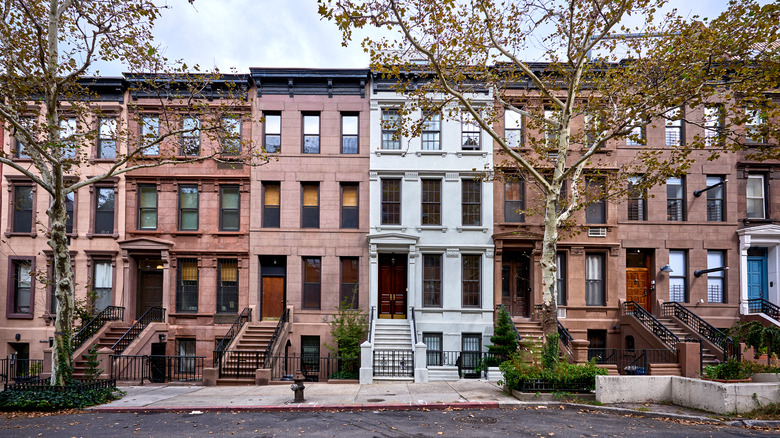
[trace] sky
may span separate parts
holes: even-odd
[[[341,36],[334,23],[321,19],[317,12],[317,0],[195,0],[193,5],[186,0],[161,0],[160,4],[167,5],[155,28],[156,41],[167,58],[184,60],[189,66],[196,63],[203,69],[209,70],[217,67],[224,73],[234,68],[245,74],[250,67],[348,68],[367,68],[370,60],[360,46],[360,37],[345,48],[341,44]],[[670,0],[670,6],[678,9],[681,14],[706,14],[711,16],[725,9],[728,0]],[[124,71],[121,65],[100,66],[101,75],[116,75]]]

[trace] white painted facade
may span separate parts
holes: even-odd
[[[442,351],[461,352],[463,334],[480,335],[480,347],[484,351],[493,332],[493,314],[495,306],[493,295],[493,182],[478,179],[485,171],[493,168],[492,139],[482,130],[478,150],[462,150],[462,121],[447,118],[446,112],[441,117],[440,150],[422,150],[421,138],[401,138],[399,149],[382,149],[382,110],[399,106],[405,99],[395,92],[378,90],[372,83],[370,118],[371,132],[370,175],[370,230],[367,237],[369,248],[369,303],[376,319],[378,313],[380,280],[379,257],[386,253],[407,255],[407,319],[413,307],[418,342],[422,342],[424,333],[442,334]],[[441,255],[441,306],[426,306],[423,297],[423,257],[427,254]],[[462,262],[464,256],[477,255],[481,263],[479,305],[463,306]],[[428,179],[439,180],[441,185],[441,225],[422,225],[422,183]],[[400,224],[382,224],[382,179],[394,179],[401,182]],[[478,225],[463,225],[462,198],[463,181],[475,181],[476,177],[481,194],[480,220]],[[492,96],[488,94],[473,95],[474,105],[492,105]],[[412,117],[422,117],[420,111]]]

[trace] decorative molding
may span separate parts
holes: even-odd
[[[445,174],[445,181],[457,181],[459,178],[459,174],[454,172],[448,172],[446,173]]]
[[[374,171],[373,172],[369,172],[369,179],[370,181],[374,181],[378,180],[378,172]]]
[[[584,255],[584,247],[580,247],[578,246],[576,247],[571,247],[570,252],[573,255]]]
[[[618,256],[620,252],[620,248],[618,247],[612,247],[609,249],[609,253],[611,257],[616,257]]]
[[[405,180],[410,181],[416,181],[419,179],[419,175],[418,172],[405,172],[404,177]]]
[[[456,248],[447,248],[446,251],[446,256],[449,257],[458,257],[459,255],[459,250]]]
[[[417,256],[418,255],[418,251],[416,249],[415,245],[410,245],[409,248],[409,259],[410,259],[409,263],[414,263],[414,260]]]
[[[486,249],[485,256],[488,258],[494,258],[494,250],[492,249],[488,249],[487,251]]]

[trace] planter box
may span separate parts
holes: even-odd
[[[711,381],[721,383],[749,383],[753,382],[753,380],[749,378],[750,379],[714,379],[704,378],[701,380]]]

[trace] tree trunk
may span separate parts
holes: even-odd
[[[48,243],[53,251],[53,285],[58,306],[55,323],[55,332],[52,359],[52,368],[51,385],[63,385],[72,379],[73,366],[72,355],[72,340],[74,308],[74,291],[73,274],[66,232],[67,213],[65,207],[65,197],[62,193],[62,175],[56,175],[57,183],[55,184],[57,196],[55,196],[47,213],[51,222],[51,234]]]
[[[541,317],[543,332],[545,336],[544,345],[547,346],[547,336],[557,332],[557,271],[556,258],[558,235],[557,219],[558,215],[558,195],[560,191],[560,185],[554,185],[546,194],[544,218],[544,235],[542,245],[542,251],[540,264],[542,273],[542,302]]]

